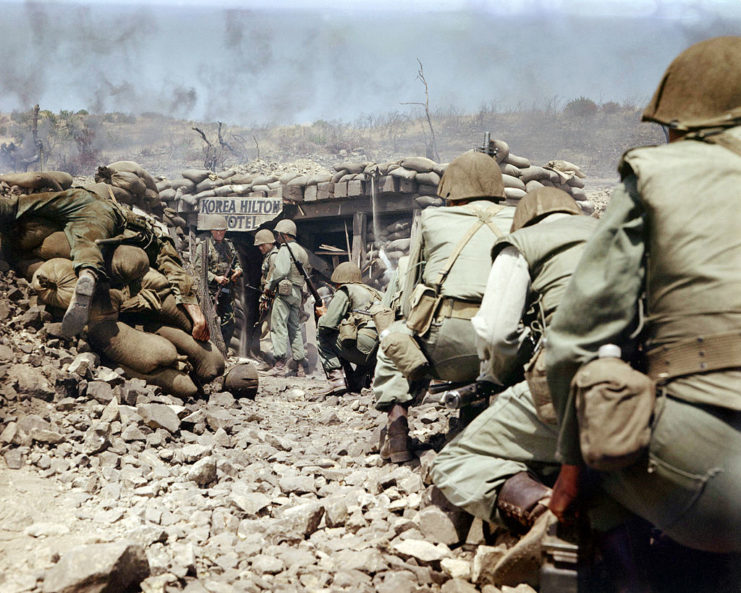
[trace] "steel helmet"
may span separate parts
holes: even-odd
[[[259,382],[257,367],[252,362],[245,362],[236,365],[227,372],[223,379],[222,389],[229,392],[234,396],[238,398],[254,398],[258,390]]]
[[[228,226],[227,221],[225,217],[221,215],[210,214],[206,216],[205,225],[205,230],[214,230],[218,231],[223,230],[227,230]]]
[[[275,229],[276,232],[290,235],[295,237],[297,233],[296,225],[292,220],[288,219],[282,219],[276,224]]]
[[[339,264],[335,269],[330,279],[334,283],[339,284],[354,283],[358,283],[362,282],[362,274],[360,268],[355,263],[347,261]]]
[[[578,215],[583,213],[574,199],[566,192],[557,188],[544,186],[528,192],[519,202],[516,207],[510,232],[514,232],[520,229],[534,224],[548,214],[560,212]]]
[[[468,151],[455,159],[449,164],[438,186],[438,195],[449,201],[480,198],[499,201],[504,199],[504,188],[502,174],[496,160],[486,154],[475,151]]]
[[[254,241],[254,245],[257,246],[265,244],[275,243],[275,238],[272,232],[268,229],[261,229],[255,234]]]
[[[712,127],[726,127],[741,124],[741,36],[726,36],[706,40],[693,45],[678,55],[668,67],[651,100],[642,115],[642,120],[655,122],[683,131]]]

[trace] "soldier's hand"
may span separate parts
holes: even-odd
[[[550,498],[549,508],[556,516],[561,523],[573,523],[577,516],[577,501],[579,496],[581,479],[583,467],[574,465],[567,465],[563,464],[561,469]]]
[[[220,285],[224,285],[229,281],[227,277],[218,275],[214,277],[214,280]]]
[[[315,307],[316,316],[319,317],[323,316],[327,311],[327,307],[323,305],[321,306]]]
[[[242,270],[237,270],[233,272],[231,276],[231,282],[235,282],[238,278],[240,278],[242,274]]]
[[[210,339],[210,335],[207,323],[202,311],[197,304],[184,304],[184,307],[193,321],[192,334],[193,338],[200,341],[207,341]]]

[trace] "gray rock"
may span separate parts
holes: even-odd
[[[99,357],[95,354],[91,352],[86,352],[77,355],[77,356],[69,366],[68,371],[69,373],[78,375],[79,377],[88,379],[92,378],[92,371],[96,368],[99,363]]]
[[[507,552],[507,547],[503,543],[495,547],[489,546],[478,546],[472,563],[471,574],[471,581],[479,585],[490,584],[494,584],[493,570],[497,563]]]
[[[313,476],[287,476],[279,479],[279,487],[284,494],[294,493],[301,494],[305,493],[316,492],[316,489]]]
[[[114,392],[112,387],[108,383],[101,381],[89,381],[86,394],[90,397],[103,404],[108,404],[114,397]]]
[[[302,538],[310,535],[317,530],[324,512],[324,507],[317,503],[310,502],[287,508],[281,514],[283,526],[289,531],[289,535],[301,535]]]
[[[18,449],[11,449],[6,451],[3,456],[7,466],[10,469],[19,469],[23,467],[24,459],[23,453]]]
[[[57,444],[63,441],[64,437],[58,432],[53,429],[52,425],[44,420],[40,416],[34,415],[28,415],[19,419],[17,424],[19,435],[25,435],[33,441],[42,442],[52,444]]]
[[[348,518],[348,507],[346,502],[342,499],[334,499],[325,502],[325,522],[327,526],[331,528],[343,526]]]
[[[214,431],[222,428],[228,431],[229,428],[234,425],[235,421],[234,414],[227,410],[219,408],[210,408],[204,412],[207,425]]]
[[[202,459],[192,466],[187,474],[187,478],[202,487],[206,486],[213,482],[217,479],[217,466],[216,462],[212,457]]]
[[[360,551],[350,550],[342,550],[333,556],[333,560],[337,568],[341,570],[358,570],[366,573],[373,574],[385,570],[387,566],[379,550],[372,548],[368,548]]]
[[[460,579],[469,580],[471,577],[471,563],[463,559],[457,558],[444,558],[440,563],[442,571],[453,579]]]
[[[180,421],[177,414],[169,405],[163,404],[144,404],[137,406],[137,412],[146,424],[152,428],[163,428],[167,430],[171,433],[175,433],[179,429]]]
[[[149,566],[146,555],[142,546],[128,542],[116,542],[75,547],[64,555],[59,562],[45,573],[41,590],[45,593],[94,593],[106,591],[124,591],[137,584],[150,575]]]
[[[450,556],[450,551],[448,547],[443,544],[435,544],[422,540],[407,539],[395,542],[391,545],[391,549],[403,557],[411,557],[426,563],[436,562]]]
[[[416,577],[413,573],[405,571],[389,571],[384,574],[383,582],[377,584],[376,589],[377,593],[415,593],[418,589],[418,582]]]
[[[249,517],[255,517],[263,509],[270,505],[272,499],[266,495],[259,492],[253,492],[249,490],[247,486],[240,482],[235,483],[229,496],[229,500],[240,509]]]
[[[133,424],[129,424],[122,430],[121,437],[125,442],[142,441],[146,441],[146,436],[137,426]]]
[[[232,394],[228,392],[217,392],[219,393],[214,393],[209,397],[208,404],[210,406],[217,406],[227,408],[231,408],[236,406],[236,401]]]
[[[459,578],[454,578],[443,584],[441,588],[441,593],[478,593],[478,589],[473,585],[471,583]]]
[[[183,462],[188,463],[193,463],[211,454],[213,448],[198,444],[190,444],[182,447],[176,455],[179,459],[181,457]]]
[[[437,543],[442,543],[448,545],[453,545],[458,543],[464,539],[468,532],[468,528],[472,521],[471,516],[466,514],[462,511],[446,512],[436,506],[429,506],[420,511],[418,518],[419,529],[427,540]]]
[[[99,422],[90,427],[86,433],[83,442],[83,449],[86,454],[90,455],[98,453],[102,451],[109,446],[110,443],[108,438],[110,433],[110,424],[103,422]]]
[[[252,559],[252,569],[259,574],[276,574],[284,570],[284,562],[280,559],[275,557],[262,554],[259,554]]]

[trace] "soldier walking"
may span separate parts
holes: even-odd
[[[300,322],[303,289],[305,285],[305,281],[295,262],[299,262],[308,274],[308,256],[305,251],[295,240],[297,231],[295,223],[287,218],[276,223],[275,230],[278,241],[281,245],[273,261],[273,270],[268,279],[267,290],[275,293],[271,316],[271,337],[276,364],[268,374],[280,376],[294,374],[300,377],[305,376],[308,363],[306,359]],[[289,349],[292,360],[290,369],[288,363]]]

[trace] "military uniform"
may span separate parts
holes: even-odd
[[[302,363],[306,360],[300,323],[302,296],[305,280],[294,263],[289,252],[289,248],[285,243],[280,246],[274,260],[272,274],[268,280],[267,289],[276,293],[271,313],[271,339],[275,358],[280,361],[285,361],[288,357],[289,343],[293,360]],[[301,263],[308,274],[308,256],[303,248],[294,241],[290,241],[290,249],[294,258]],[[279,285],[283,282],[289,294],[280,294]]]
[[[342,368],[341,359],[359,366],[356,371],[362,374],[373,367],[376,360],[374,356],[378,342],[378,335],[370,315],[352,312],[357,311],[368,312],[372,304],[380,302],[381,296],[373,289],[361,283],[347,283],[338,288],[328,306],[326,312],[318,322],[318,339],[319,355],[325,372],[329,373]],[[343,340],[340,331],[340,325],[355,320],[354,326],[357,332],[356,340]]]
[[[597,225],[597,219],[555,212],[549,215],[536,224],[519,229],[496,243],[492,252],[495,257],[481,309],[472,321],[478,336],[479,351],[484,358],[483,373],[488,380],[501,384],[526,362],[518,358],[521,338],[520,320],[524,318],[527,324],[548,322],[561,301],[568,281],[580,258],[587,240]],[[433,480],[450,502],[487,521],[497,518],[496,508],[497,498],[505,482],[520,472],[529,472],[545,483],[552,483],[559,467],[556,457],[557,427],[547,420],[537,405],[526,381],[522,381],[497,395],[495,401],[442,450],[433,463],[432,472]],[[511,262],[523,262],[522,270]]]
[[[597,232],[588,245],[549,332],[547,357],[548,381],[562,423],[558,451],[564,464],[579,465],[582,461],[575,407],[568,388],[579,366],[595,357],[600,344],[617,343],[628,356],[640,344],[648,351],[665,348],[665,357],[682,372],[661,378],[662,369],[649,354],[649,374],[660,381],[648,455],[626,469],[601,473],[603,489],[627,508],[654,524],[677,542],[698,549],[719,552],[741,552],[741,374],[741,359],[729,360],[728,347],[721,348],[727,363],[704,373],[698,361],[691,370],[672,354],[680,344],[694,344],[703,335],[702,350],[696,347],[689,359],[712,360],[718,334],[741,333],[741,219],[734,209],[741,182],[741,126],[705,142],[687,139],[656,147],[629,150],[621,166],[622,181],[614,193]],[[637,343],[629,337],[635,328],[638,305],[644,290],[647,315],[642,339]],[[726,138],[736,150],[720,145]]]
[[[481,273],[490,267],[490,250],[497,237],[508,233],[515,208],[495,204],[487,200],[475,200],[466,205],[425,209],[421,215],[418,239],[411,252],[403,302],[408,303],[412,288],[421,283],[434,287],[450,256],[475,224],[479,226],[455,259],[440,288],[441,304],[428,332],[416,338],[430,365],[430,376],[451,381],[473,381],[478,374],[479,365],[473,329],[470,320],[478,309],[485,287],[486,275]],[[388,410],[396,404],[409,404],[413,399],[410,383],[381,347],[379,351],[374,380],[375,407],[380,410]],[[403,320],[390,325],[389,331],[413,335]]]
[[[228,348],[235,329],[235,321],[233,305],[234,295],[234,286],[231,280],[232,273],[242,272],[237,253],[231,241],[225,238],[221,241],[214,240],[209,236],[202,240],[207,242],[208,248],[207,274],[209,293],[212,299],[219,298],[215,313],[219,316],[222,336]],[[200,243],[197,247],[194,269],[198,272],[201,268],[201,261],[203,249]],[[219,285],[216,280],[216,276],[224,276],[229,272],[227,285]]]
[[[263,293],[266,289],[271,275],[275,259],[278,253],[278,248],[274,246],[268,253],[264,255],[263,261],[261,265],[261,274],[260,287]]]

